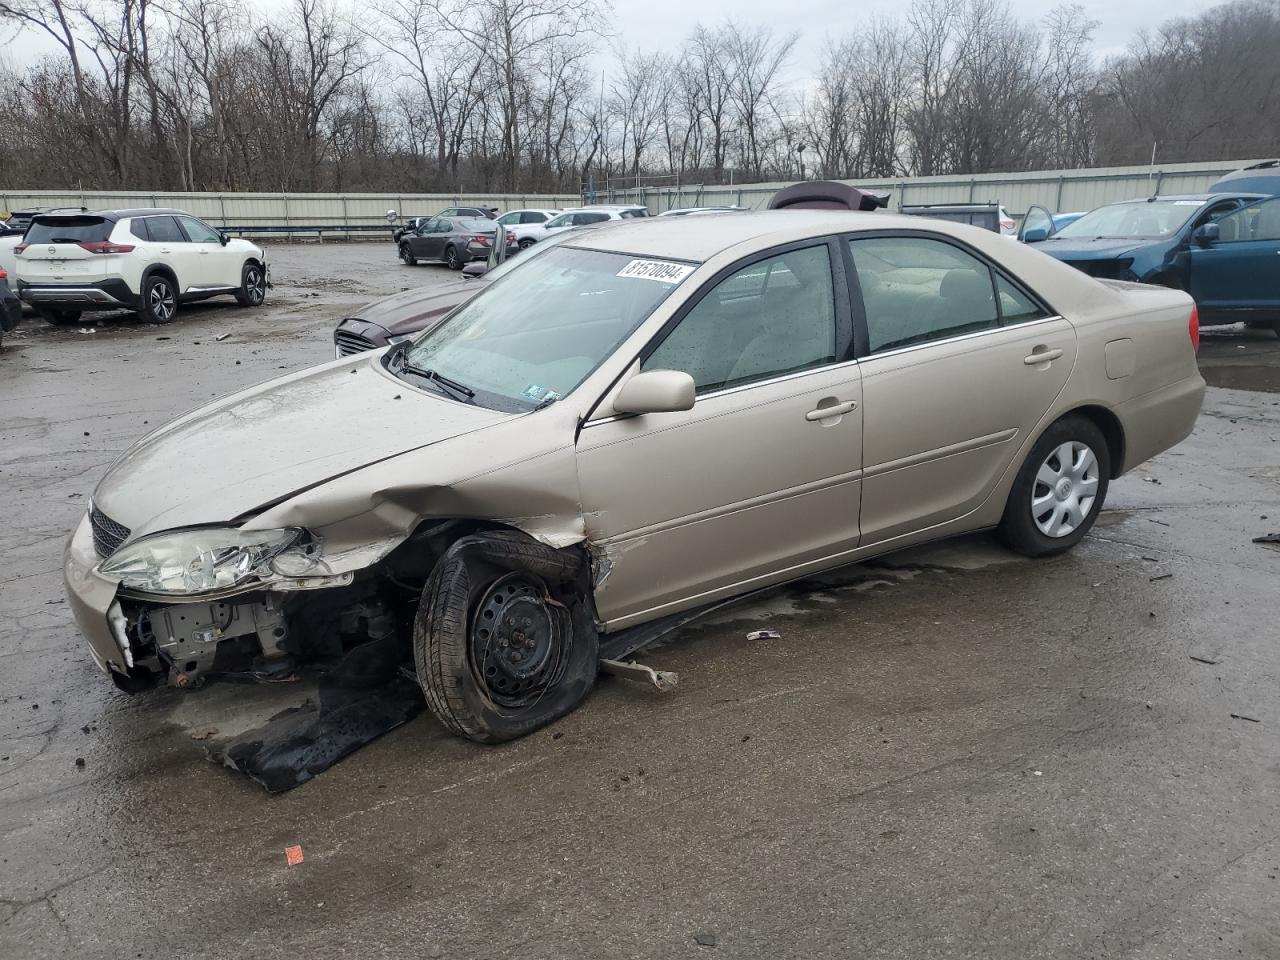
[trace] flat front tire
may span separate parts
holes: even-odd
[[[574,710],[591,690],[598,670],[598,636],[588,608],[585,560],[571,552],[557,551],[511,530],[467,536],[453,544],[435,566],[424,587],[414,626],[415,668],[429,709],[451,733],[482,743],[504,742],[527,734]]]
[[[1052,424],[1033,446],[1014,481],[998,531],[1001,538],[1010,548],[1033,558],[1065,552],[1079,542],[1093,525],[1105,499],[1111,473],[1109,448],[1101,431],[1091,420],[1080,416],[1067,416]]]

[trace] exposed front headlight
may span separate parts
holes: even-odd
[[[200,528],[153,535],[124,546],[98,566],[98,572],[107,578],[117,580],[123,588],[154,594],[181,595],[201,594],[233,588],[253,579],[272,575],[270,564],[274,558],[300,543],[305,534],[298,528],[246,531],[229,528]]]

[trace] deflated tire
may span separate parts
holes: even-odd
[[[496,531],[464,537],[453,544],[434,568],[425,586],[415,621],[414,649],[417,674],[429,708],[451,732],[478,742],[497,743],[525,735],[569,713],[581,703],[595,682],[599,658],[598,637],[590,605],[589,571],[585,557],[575,550],[556,550],[515,531]]]

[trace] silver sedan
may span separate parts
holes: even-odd
[[[927,541],[993,527],[1011,548],[1038,557],[1072,548],[1094,524],[1112,479],[1182,440],[1193,427],[1205,388],[1195,362],[1198,328],[1192,299],[1174,290],[1095,280],[1041,253],[977,228],[876,213],[801,210],[626,222],[571,238],[507,272],[416,339],[284,377],[210,404],[142,438],[104,476],[67,548],[65,570],[72,609],[100,667],[130,690],[155,677],[180,686],[200,684],[218,659],[304,660],[378,634],[412,662],[430,708],[450,731],[486,743],[518,737],[574,709],[591,690],[600,658],[627,654],[670,623],[750,591]],[[328,624],[365,624],[335,640]]]

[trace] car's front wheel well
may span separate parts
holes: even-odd
[[[1100,431],[1105,439],[1110,457],[1111,479],[1119,477],[1123,470],[1126,443],[1123,428],[1117,416],[1110,410],[1099,405],[1085,405],[1066,412],[1059,419],[1069,416],[1081,416],[1091,421]]]

